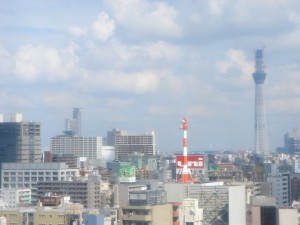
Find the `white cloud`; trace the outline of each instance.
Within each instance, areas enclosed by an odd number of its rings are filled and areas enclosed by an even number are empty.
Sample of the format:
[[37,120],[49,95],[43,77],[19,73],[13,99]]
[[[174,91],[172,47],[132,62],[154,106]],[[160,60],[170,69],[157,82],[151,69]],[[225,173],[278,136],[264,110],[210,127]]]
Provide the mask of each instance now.
[[0,77],[10,74],[13,67],[13,62],[12,58],[10,54],[6,49],[1,46],[0,47]]
[[225,5],[226,1],[222,0],[215,0],[213,1],[209,1],[209,5],[211,14],[217,16],[219,16],[224,12],[223,7]]
[[68,28],[68,32],[77,37],[80,37],[86,35],[87,29],[83,29],[79,27],[75,26],[72,26]]
[[198,105],[190,105],[192,106],[188,107],[187,114],[189,117],[212,117],[214,116],[214,112],[213,111],[209,106],[205,105],[200,105],[200,104]]
[[154,116],[158,116],[162,117],[170,115],[173,111],[174,110],[167,106],[155,105],[153,105],[148,108],[149,113]]
[[226,59],[219,61],[216,62],[215,65],[217,69],[222,74],[221,80],[227,82],[227,81],[235,85],[248,85],[253,83],[250,83],[252,78],[251,75],[254,71],[254,63],[253,61],[249,62],[246,58],[246,54],[242,50],[234,49],[230,49],[225,53]]
[[56,48],[51,47],[47,47],[42,45],[35,46],[31,45],[25,45],[20,47],[15,55],[15,74],[23,80],[33,82],[37,81],[39,79],[50,81],[63,80],[67,79],[71,74],[74,69],[75,64],[79,61],[75,53],[76,45],[70,45],[69,47],[60,50]]
[[176,9],[164,2],[140,0],[129,0],[125,1],[121,0],[117,0],[113,1],[106,1],[106,4],[110,6],[114,13],[114,16],[119,24],[130,32],[129,35],[141,35],[145,37],[155,35],[153,36],[159,35],[167,37],[177,37],[181,35],[181,31],[180,27],[176,24],[176,18],[177,14]]
[[77,85],[83,85],[84,83],[89,90],[90,88],[97,89],[112,91],[117,91],[133,93],[139,93],[141,94],[155,91],[159,86],[161,76],[158,72],[152,71],[145,71],[134,73],[126,73],[118,71],[100,71],[101,74],[87,71],[84,71],[84,80]]
[[104,12],[101,12],[98,16],[97,20],[93,23],[92,28],[92,30],[96,37],[97,38],[102,41],[105,41],[109,39],[109,38],[113,36],[115,28],[115,24],[113,20],[111,19],[110,18],[108,14]]
[[164,59],[167,61],[171,61],[175,60],[179,58],[179,51],[178,47],[176,47],[168,43],[167,43],[161,41],[145,46],[144,47],[145,51],[151,58],[158,59]]

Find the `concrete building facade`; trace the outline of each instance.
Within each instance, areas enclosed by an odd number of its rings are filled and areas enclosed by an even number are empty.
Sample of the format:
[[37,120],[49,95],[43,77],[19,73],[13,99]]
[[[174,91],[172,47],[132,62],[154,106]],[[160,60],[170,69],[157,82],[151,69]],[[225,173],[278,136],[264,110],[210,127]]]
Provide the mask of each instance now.
[[129,205],[120,207],[120,224],[123,225],[137,225],[141,224],[150,225],[172,225],[173,223],[173,208],[172,204],[164,204],[160,205]]
[[141,153],[145,155],[155,155],[157,154],[156,141],[155,133],[153,132],[148,132],[144,134],[130,135],[122,135],[116,135],[115,138],[115,159],[121,160],[125,159],[129,155],[136,153]]
[[65,155],[70,155],[70,154],[74,155],[78,157],[86,157],[89,159],[93,159],[99,162],[100,164],[102,157],[102,137],[72,137],[63,135],[59,135],[51,138],[51,146],[50,146],[52,154]]
[[5,203],[6,207],[10,208],[14,208],[22,206],[31,205],[31,189],[1,189],[0,192],[0,199],[2,199]]
[[1,178],[1,188],[8,189],[12,189],[16,188],[19,189],[23,188],[27,188],[31,189],[31,199],[33,204],[36,204],[37,198],[37,191],[36,186],[38,182],[47,181],[55,181],[70,180],[74,177],[79,176],[79,169],[71,169],[64,163],[29,163],[25,164],[21,163],[2,163]]
[[180,224],[185,224],[202,225],[203,223],[203,209],[199,208],[198,199],[184,199],[182,205],[180,205],[179,210],[179,218]]
[[71,202],[83,204],[84,208],[95,209],[100,209],[110,204],[110,192],[106,191],[102,191],[102,184],[101,180],[99,176],[92,176],[87,179],[81,179],[69,181],[46,181],[37,183],[37,197],[39,198],[44,196],[49,192],[57,194],[63,196],[70,196]]
[[267,182],[271,184],[271,192],[272,196],[276,198],[276,202],[277,206],[288,206],[292,203],[290,202],[291,196],[291,181],[290,174],[288,173],[275,173],[277,174],[272,174],[267,177]]

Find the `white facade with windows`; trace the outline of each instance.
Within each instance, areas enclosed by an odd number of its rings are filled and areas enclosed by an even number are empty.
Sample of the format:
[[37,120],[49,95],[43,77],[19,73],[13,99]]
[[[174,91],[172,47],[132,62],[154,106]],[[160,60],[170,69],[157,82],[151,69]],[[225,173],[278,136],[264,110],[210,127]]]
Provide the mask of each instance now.
[[36,203],[37,199],[36,186],[38,182],[47,181],[59,181],[70,180],[74,177],[79,176],[79,169],[70,168],[64,163],[26,163],[28,164],[20,163],[2,163],[1,178],[1,189],[16,189],[27,188],[31,189],[31,195],[32,203]]
[[11,208],[15,208],[21,206],[30,205],[31,203],[31,190],[29,189],[1,189],[0,192],[0,197],[5,204],[5,207]]
[[65,136],[61,135],[63,136],[56,136],[51,138],[51,152],[55,154],[63,155],[67,155],[71,154],[76,156],[79,157],[86,157],[90,159],[96,159],[101,160],[102,156],[102,137],[75,137]]

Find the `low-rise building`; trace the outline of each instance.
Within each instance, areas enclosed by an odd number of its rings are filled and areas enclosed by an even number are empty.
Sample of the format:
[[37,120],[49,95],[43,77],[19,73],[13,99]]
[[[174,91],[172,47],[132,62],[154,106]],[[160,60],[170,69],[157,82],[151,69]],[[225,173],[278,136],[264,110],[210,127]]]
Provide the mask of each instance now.
[[37,191],[36,186],[38,182],[48,181],[52,182],[53,181],[61,181],[70,180],[75,177],[79,176],[79,169],[72,169],[67,166],[66,163],[25,163],[27,164],[21,163],[2,163],[1,174],[1,189],[23,189],[21,188],[31,189],[31,198],[32,204],[36,204],[37,200]]
[[30,225],[68,225],[73,224],[82,225],[82,210],[83,208],[81,204],[75,203],[69,203],[59,207],[41,207],[13,208],[15,209],[10,208],[0,209],[0,217],[4,217],[6,220],[6,224],[10,224],[21,225],[25,224]]

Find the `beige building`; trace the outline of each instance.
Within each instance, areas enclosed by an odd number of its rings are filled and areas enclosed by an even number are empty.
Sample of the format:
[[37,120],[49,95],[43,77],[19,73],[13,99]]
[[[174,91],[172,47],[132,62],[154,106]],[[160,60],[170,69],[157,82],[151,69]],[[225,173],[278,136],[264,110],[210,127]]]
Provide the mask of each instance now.
[[82,224],[82,213],[83,205],[76,203],[70,203],[61,207],[57,207],[53,208],[49,207],[22,208],[10,209],[4,209],[0,210],[0,217],[6,218],[6,224],[13,225],[67,225],[71,224],[76,221],[78,224]]
[[172,225],[173,223],[173,208],[172,204],[164,204],[160,205],[131,205],[120,207],[120,224],[123,225],[137,225],[141,224],[150,225]]
[[278,225],[298,225],[298,209],[292,208],[278,208],[277,214],[278,218]]
[[87,178],[81,178],[75,179],[71,181],[61,181],[37,182],[37,195],[39,199],[49,193],[55,194],[63,196],[69,196],[72,202],[80,203],[86,208],[95,209],[101,209],[110,204],[110,198],[111,192],[108,187],[107,181],[101,181],[101,176],[92,175]]

